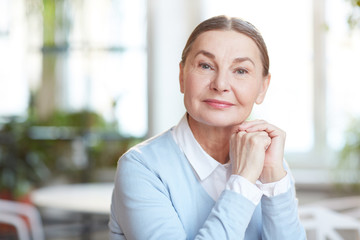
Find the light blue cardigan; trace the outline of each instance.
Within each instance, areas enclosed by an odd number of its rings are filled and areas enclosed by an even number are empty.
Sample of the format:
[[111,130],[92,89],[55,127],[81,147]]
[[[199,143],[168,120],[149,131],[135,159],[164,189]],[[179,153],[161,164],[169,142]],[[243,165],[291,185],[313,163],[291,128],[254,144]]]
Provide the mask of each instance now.
[[256,206],[240,194],[231,191],[225,190],[216,202],[209,196],[198,181],[192,168],[185,156],[174,141],[170,130],[135,147],[121,157],[119,161],[115,181],[115,185],[112,198],[111,211],[109,224],[111,240],[122,239],[136,239],[143,240],[156,239],[173,240],[192,239],[212,239],[216,240],[237,239],[255,240],[260,239],[278,240],[299,239],[306,239],[305,232],[299,221],[294,186],[287,192],[271,198],[263,196],[260,204]]

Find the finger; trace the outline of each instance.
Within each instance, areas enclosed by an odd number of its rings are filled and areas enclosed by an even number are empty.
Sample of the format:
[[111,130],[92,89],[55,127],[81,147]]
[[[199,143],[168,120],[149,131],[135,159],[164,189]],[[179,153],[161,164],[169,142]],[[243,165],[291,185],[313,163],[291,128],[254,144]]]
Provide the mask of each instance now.
[[248,133],[245,131],[239,131],[237,134],[237,136],[241,138]]
[[266,152],[268,148],[269,148],[271,144],[271,139],[269,136],[268,139],[266,140],[268,140],[265,146],[265,150]]
[[265,150],[269,147],[271,143],[271,139],[268,134],[264,131],[256,131],[258,132],[244,133],[241,139],[240,140],[242,143],[243,144],[249,143],[253,146],[258,146],[258,147],[262,146]]
[[248,134],[244,131],[241,131],[234,133],[231,135],[230,142],[230,147],[232,148],[236,141],[240,141],[243,137],[246,134]]
[[250,134],[256,134],[261,137],[264,147],[265,151],[268,149],[271,144],[271,142],[272,142],[270,137],[269,136],[265,131],[260,131],[262,132],[254,133],[247,133]]
[[243,131],[247,130],[247,129],[259,124],[266,124],[267,122],[263,120],[252,120],[250,121],[245,121],[238,126],[239,131]]
[[285,135],[286,135],[284,131],[277,127],[264,121],[265,122],[261,123],[260,122],[247,127],[245,131],[249,133],[251,132],[264,131],[268,134],[271,138],[279,136],[285,137]]

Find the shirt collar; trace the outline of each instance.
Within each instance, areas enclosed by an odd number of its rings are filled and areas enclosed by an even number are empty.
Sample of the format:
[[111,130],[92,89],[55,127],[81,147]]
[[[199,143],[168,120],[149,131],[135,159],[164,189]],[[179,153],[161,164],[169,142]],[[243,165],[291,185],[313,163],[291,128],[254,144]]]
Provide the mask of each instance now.
[[175,141],[183,152],[200,179],[202,181],[205,179],[221,164],[204,151],[200,144],[196,140],[189,126],[187,119],[187,114],[185,114],[180,121],[177,126],[176,125],[172,132]]

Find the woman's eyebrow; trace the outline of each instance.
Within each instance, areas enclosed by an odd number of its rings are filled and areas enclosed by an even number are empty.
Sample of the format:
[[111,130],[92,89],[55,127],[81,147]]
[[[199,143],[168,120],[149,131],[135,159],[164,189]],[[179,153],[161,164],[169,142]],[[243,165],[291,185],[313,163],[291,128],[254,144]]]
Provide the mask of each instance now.
[[249,61],[250,62],[255,66],[255,64],[253,60],[248,57],[237,57],[239,58],[235,58],[233,62],[234,63],[240,63],[245,61]]
[[[247,57],[238,57],[234,59],[233,63],[239,63],[247,61],[251,62],[255,67],[255,64],[253,60],[251,58]],[[203,55],[209,58],[214,59],[216,58],[215,55],[205,50],[200,50],[195,54],[195,58],[198,55],[202,54]]]
[[205,50],[201,50],[199,51],[195,54],[195,58],[197,55],[203,54],[201,55],[204,55],[209,58],[214,59],[215,59],[215,55]]

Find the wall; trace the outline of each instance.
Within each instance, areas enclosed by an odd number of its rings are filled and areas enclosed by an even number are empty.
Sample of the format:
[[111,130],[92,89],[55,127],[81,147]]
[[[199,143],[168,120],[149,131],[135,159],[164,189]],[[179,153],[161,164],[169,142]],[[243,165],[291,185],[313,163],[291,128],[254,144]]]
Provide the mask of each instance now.
[[181,1],[152,0],[148,2],[148,105],[149,131],[148,136],[153,136],[177,124],[180,119],[185,112],[183,104],[183,97],[179,89],[179,64],[181,57],[182,50],[185,45],[188,36],[196,25],[201,21],[200,1],[187,0]]

